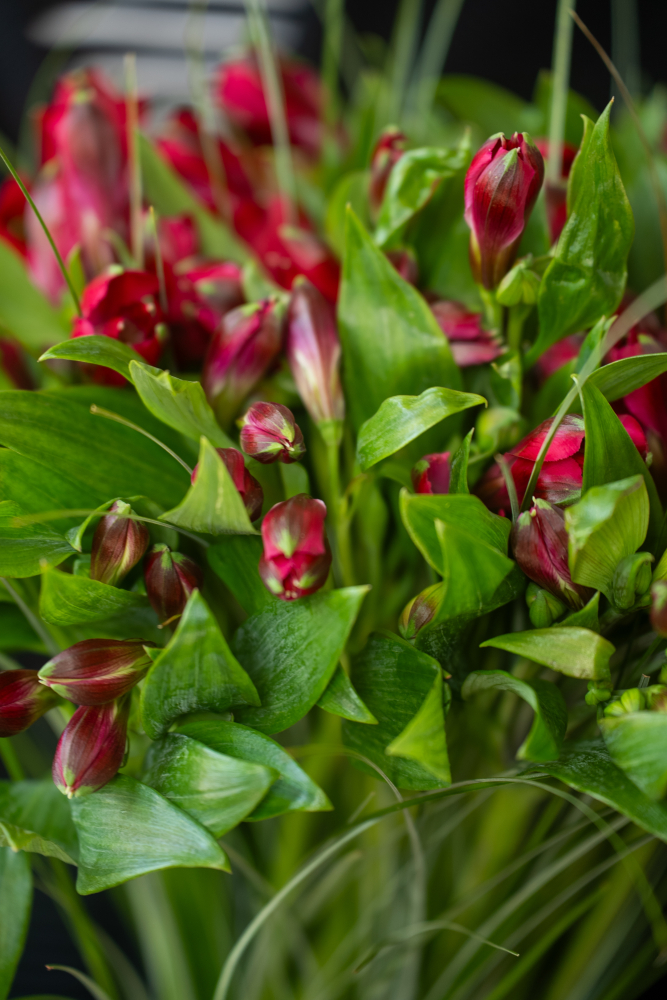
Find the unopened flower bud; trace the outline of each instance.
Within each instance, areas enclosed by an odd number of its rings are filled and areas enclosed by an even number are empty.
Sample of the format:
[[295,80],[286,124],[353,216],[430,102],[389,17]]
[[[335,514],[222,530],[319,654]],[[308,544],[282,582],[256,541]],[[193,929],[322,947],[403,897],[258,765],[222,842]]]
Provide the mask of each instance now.
[[411,600],[404,608],[399,620],[399,631],[402,637],[407,640],[413,639],[419,631],[431,622],[444,596],[444,584],[440,582],[427,588]]
[[263,583],[271,593],[283,600],[292,600],[314,593],[326,582],[331,562],[331,554],[324,530],[326,507],[322,500],[313,499],[304,494],[299,494],[286,501],[276,504],[265,517],[261,527],[264,550],[258,567]]
[[647,595],[651,585],[651,565],[654,556],[647,552],[641,552],[629,556],[620,561],[614,572],[611,589],[613,603],[619,610],[626,610],[632,608],[642,598]]
[[61,792],[70,798],[91,793],[104,785],[114,777],[122,764],[125,752],[130,704],[130,695],[126,696],[120,700],[97,706],[78,708],[66,726],[59,740],[53,762],[52,774],[54,782]]
[[319,425],[339,425],[346,413],[339,372],[341,350],[332,310],[330,306],[315,286],[305,279],[298,279],[294,285],[289,307],[286,351],[289,364],[301,398],[311,418]]
[[579,609],[593,596],[593,591],[574,583],[570,575],[568,561],[568,539],[563,512],[546,501],[537,499],[530,510],[520,515],[513,527],[511,537],[515,558],[519,566],[527,576],[541,587],[549,591],[574,610]]
[[394,166],[403,155],[405,150],[406,136],[395,126],[390,126],[384,129],[377,142],[371,158],[369,187],[368,191],[371,208],[374,213],[378,212],[382,203],[389,177]]
[[[236,448],[218,448],[216,450],[226,467],[252,521],[256,520],[261,516],[263,501],[263,491],[261,485],[246,469],[243,456]],[[191,479],[193,484],[196,480],[199,467],[197,463],[193,471]]]
[[149,531],[143,523],[128,516],[133,513],[130,505],[122,501],[116,501],[111,507],[109,513],[101,518],[93,537],[91,555],[90,578],[115,587],[139,561],[144,554],[149,543]]
[[280,404],[265,402],[259,402],[252,405],[238,423],[241,428],[240,442],[244,452],[263,464],[267,464],[277,461],[289,464],[302,458],[306,450],[303,441],[303,434],[294,419],[292,412],[286,407]]
[[26,669],[4,671],[0,673],[0,737],[9,737],[21,732],[27,728],[57,703],[58,699],[55,693],[47,690],[40,684],[37,671]]
[[541,588],[535,583],[531,582],[528,586],[525,597],[529,611],[529,615],[532,625],[536,628],[547,628],[564,615],[568,606],[548,590]]
[[652,628],[659,634],[663,636],[667,636],[667,580],[656,580],[651,589],[651,601],[650,620]]
[[594,707],[606,702],[611,698],[612,681],[597,681],[595,680],[588,683],[588,690],[584,700],[587,705]]
[[152,662],[144,647],[153,647],[154,643],[137,640],[89,639],[77,643],[57,655],[40,669],[39,678],[41,684],[78,705],[93,706],[101,705],[123,696],[144,676]]
[[148,554],[145,561],[144,574],[147,595],[152,606],[162,623],[181,615],[193,590],[200,588],[203,580],[203,572],[197,564],[185,555],[171,550],[167,545],[161,543],[155,545]]
[[449,492],[450,474],[449,452],[425,455],[412,469],[411,477],[415,493],[420,494],[445,494]]

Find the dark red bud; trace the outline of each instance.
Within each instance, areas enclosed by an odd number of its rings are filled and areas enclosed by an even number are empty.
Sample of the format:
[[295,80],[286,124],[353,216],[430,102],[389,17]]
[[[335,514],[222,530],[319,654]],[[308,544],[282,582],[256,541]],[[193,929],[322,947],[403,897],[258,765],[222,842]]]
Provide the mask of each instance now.
[[161,623],[181,615],[193,590],[201,588],[203,573],[199,566],[185,555],[171,551],[166,544],[157,544],[151,550],[146,558],[144,572],[147,596]]
[[278,460],[287,464],[295,462],[305,454],[302,432],[295,422],[293,414],[287,407],[276,403],[260,402],[252,405],[239,423],[241,430],[240,440],[244,453],[267,465]]
[[89,639],[80,642],[58,654],[40,669],[39,676],[41,683],[63,697],[79,705],[94,706],[104,704],[120,697],[129,691],[146,673],[152,662],[144,647],[155,644],[139,640]]
[[537,499],[531,509],[520,515],[512,529],[511,540],[516,561],[525,574],[542,588],[549,591],[573,609],[580,609],[594,595],[592,590],[574,583],[571,579],[568,562],[568,538],[563,511],[545,501]]
[[150,538],[148,530],[144,524],[129,517],[132,512],[130,505],[121,501],[116,501],[110,509],[110,513],[101,518],[94,535],[92,544],[90,578],[97,581],[116,586],[139,561],[146,551]]
[[331,563],[331,554],[324,530],[326,507],[322,501],[300,494],[286,501],[276,504],[265,517],[261,527],[264,551],[259,564],[259,573],[267,589],[282,600],[292,600],[315,592],[325,583]]
[[43,687],[40,683],[37,671],[25,669],[19,670],[7,670],[0,673],[0,737],[12,736],[26,729],[59,701],[56,694]]
[[68,723],[59,740],[54,758],[52,772],[54,782],[61,792],[70,798],[91,793],[104,785],[114,777],[122,764],[125,752],[130,704],[130,696],[126,695],[123,699],[99,706],[78,708]]
[[412,469],[411,476],[415,493],[424,494],[447,494],[449,489],[450,473],[449,452],[426,455]]

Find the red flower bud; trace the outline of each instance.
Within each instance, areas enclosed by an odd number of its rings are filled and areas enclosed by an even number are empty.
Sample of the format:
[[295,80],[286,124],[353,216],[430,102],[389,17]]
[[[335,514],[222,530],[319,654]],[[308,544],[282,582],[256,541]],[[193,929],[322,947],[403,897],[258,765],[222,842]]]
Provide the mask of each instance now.
[[199,566],[185,555],[171,551],[167,545],[160,543],[152,548],[145,560],[144,576],[148,598],[159,619],[163,622],[181,615],[192,591],[200,588],[203,580],[203,573]]
[[[22,256],[26,255],[24,220],[27,202],[19,185],[13,177],[9,175],[0,185],[0,237],[12,245]],[[23,183],[29,188],[28,178],[22,176]]]
[[113,778],[122,764],[125,752],[130,704],[130,696],[126,695],[122,699],[98,706],[78,708],[68,723],[59,740],[53,762],[52,773],[54,782],[61,792],[70,798],[91,793],[101,787]]
[[[545,196],[547,217],[552,243],[558,239],[567,219],[567,211],[566,202],[567,186],[566,182],[578,151],[577,147],[564,141],[562,148],[561,178],[558,184],[547,183],[545,189]],[[534,141],[545,161],[549,159],[549,140],[544,138],[538,138]]]
[[574,609],[580,609],[593,595],[593,590],[574,583],[571,578],[568,563],[568,538],[563,511],[545,501],[537,499],[531,509],[520,515],[512,529],[511,539],[515,558],[520,568],[530,579]]
[[487,290],[496,287],[513,264],[525,226],[542,184],[544,173],[544,163],[541,154],[526,133],[516,133],[508,140],[502,132],[490,138],[475,155],[466,175],[465,188],[465,219],[471,230],[470,257],[474,276]]
[[440,582],[432,585],[410,600],[401,613],[398,625],[401,636],[405,639],[410,640],[414,638],[420,630],[429,624],[438,610],[443,600],[444,584]]
[[299,494],[286,501],[276,504],[265,517],[261,527],[264,550],[258,569],[263,582],[267,589],[282,600],[293,600],[313,593],[325,583],[331,563],[331,554],[324,530],[326,507],[322,501],[311,498],[304,494]]
[[286,407],[280,404],[265,402],[259,402],[252,405],[239,423],[241,427],[240,441],[244,452],[261,463],[268,464],[277,460],[289,464],[299,460],[305,453],[302,432],[295,422],[292,412]]
[[126,515],[133,513],[130,505],[121,501],[115,501],[110,509],[110,513],[101,518],[93,537],[91,554],[90,579],[116,586],[139,561],[146,551],[150,538],[148,530],[144,524]]
[[[225,449],[219,447],[216,451],[224,463],[242,499],[251,520],[256,520],[261,516],[263,501],[263,491],[261,485],[247,470],[241,452],[233,448]],[[198,471],[198,463],[192,473],[191,482],[195,482]]]
[[312,419],[318,424],[324,421],[341,421],[344,417],[345,407],[339,372],[341,350],[332,310],[318,290],[308,280],[300,279],[295,284],[289,307],[286,351],[291,370],[302,400]]
[[237,307],[225,315],[212,338],[204,364],[202,376],[202,384],[209,400],[216,410],[222,422],[228,424],[238,411],[243,401],[264,375],[277,356],[282,346],[282,311],[277,300],[265,300],[259,303]]
[[650,617],[651,627],[660,635],[667,636],[667,580],[656,580],[653,584],[651,590],[651,602]]
[[57,703],[58,699],[54,692],[49,691],[40,684],[37,671],[26,669],[8,670],[0,672],[0,737],[11,737],[27,728]]
[[42,667],[38,674],[41,683],[63,697],[79,705],[92,706],[105,704],[126,694],[146,673],[152,662],[144,647],[155,644],[138,640],[88,639],[78,643],[58,654]]
[[381,207],[389,177],[394,166],[403,155],[405,151],[406,136],[395,126],[388,126],[380,135],[372,155],[370,166],[369,199],[372,210],[377,213]]
[[419,278],[418,264],[413,252],[407,249],[386,251],[386,256],[399,275],[407,282],[416,286]]
[[459,367],[465,367],[492,362],[503,353],[503,348],[492,332],[482,329],[482,314],[469,312],[464,305],[453,301],[442,300],[431,303],[431,309],[440,327],[448,340],[454,360]]
[[447,494],[449,489],[450,475],[449,452],[426,455],[412,469],[411,476],[415,492],[419,494]]

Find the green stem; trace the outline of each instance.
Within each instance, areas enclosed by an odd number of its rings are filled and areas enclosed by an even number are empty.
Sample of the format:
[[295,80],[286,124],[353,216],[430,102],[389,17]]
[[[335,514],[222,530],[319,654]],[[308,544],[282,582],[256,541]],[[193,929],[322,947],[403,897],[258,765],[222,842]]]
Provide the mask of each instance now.
[[553,69],[552,82],[552,93],[549,138],[549,152],[546,168],[546,182],[555,185],[560,183],[562,167],[562,157],[569,84],[573,23],[569,12],[575,8],[576,0],[558,0],[552,64]]
[[0,741],[0,756],[11,781],[22,781],[25,777],[25,773],[16,753],[16,751],[9,738],[2,738]]
[[339,104],[339,69],[341,60],[344,22],[344,0],[325,0],[324,19],[324,36],[322,66],[322,76],[327,98],[325,113],[327,122],[330,126],[335,124],[338,116]]
[[343,586],[353,585],[355,577],[351,547],[350,530],[351,526],[345,498],[341,493],[339,443],[324,439],[326,449],[331,521],[334,539],[334,553],[336,564],[336,574]]
[[417,121],[426,123],[434,101],[439,80],[445,64],[453,35],[464,0],[438,0],[431,16],[425,38],[421,48],[413,76],[410,92],[410,107],[415,109]]
[[391,91],[389,121],[400,121],[404,106],[408,82],[413,67],[421,25],[422,0],[402,0],[398,9],[392,35],[391,52]]
[[509,349],[516,352],[520,355],[522,334],[524,325],[533,306],[521,303],[508,309],[506,337]]
[[138,141],[138,93],[136,69],[136,57],[133,52],[125,55],[126,122],[128,157],[130,216],[130,231],[132,255],[138,264],[139,269],[143,269],[144,261],[142,210],[142,183]]
[[39,617],[33,612],[20,595],[8,581],[8,580],[0,576],[0,583],[2,583],[35,632],[42,641],[48,652],[53,656],[60,652],[60,648],[51,635]]
[[503,308],[497,301],[494,291],[487,289],[480,285],[479,290],[483,304],[486,322],[489,327],[501,334],[503,327]]
[[159,295],[160,305],[165,315],[168,310],[168,304],[163,259],[159,239],[157,214],[152,204],[149,211],[154,242],[155,263],[159,285]]

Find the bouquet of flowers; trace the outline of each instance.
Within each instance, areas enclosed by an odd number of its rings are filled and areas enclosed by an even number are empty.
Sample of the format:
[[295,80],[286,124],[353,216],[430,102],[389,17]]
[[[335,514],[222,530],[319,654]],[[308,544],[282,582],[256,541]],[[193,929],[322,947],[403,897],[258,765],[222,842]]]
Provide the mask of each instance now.
[[[63,75],[34,117],[32,154],[14,162],[0,192],[0,753],[8,778],[0,787],[0,998],[8,997],[29,921],[33,884],[53,897],[66,916],[86,970],[71,970],[98,1000],[445,999],[524,997],[628,1000],[660,976],[667,953],[667,660],[667,332],[659,311],[667,299],[661,228],[667,209],[651,178],[666,170],[667,107],[659,92],[628,112],[595,111],[558,75],[542,74],[532,104],[474,77],[433,78],[429,48],[406,86],[395,45],[382,71],[367,66],[341,98],[337,63],[325,46],[325,77],[273,50],[260,6],[248,4],[251,48],[224,61],[200,99],[156,125],[129,76],[124,95],[92,68]],[[138,944],[141,972],[96,925],[79,896],[105,891]]]

